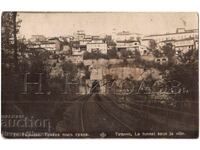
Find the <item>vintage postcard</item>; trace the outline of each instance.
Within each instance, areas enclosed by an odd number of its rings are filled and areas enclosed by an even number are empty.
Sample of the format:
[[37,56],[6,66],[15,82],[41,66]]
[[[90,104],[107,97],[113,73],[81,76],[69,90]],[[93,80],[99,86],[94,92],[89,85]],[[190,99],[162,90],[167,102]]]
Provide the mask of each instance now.
[[1,95],[1,135],[6,138],[199,138],[199,107],[198,62],[199,44],[198,13],[192,12],[140,12],[35,12],[2,12],[1,17]]

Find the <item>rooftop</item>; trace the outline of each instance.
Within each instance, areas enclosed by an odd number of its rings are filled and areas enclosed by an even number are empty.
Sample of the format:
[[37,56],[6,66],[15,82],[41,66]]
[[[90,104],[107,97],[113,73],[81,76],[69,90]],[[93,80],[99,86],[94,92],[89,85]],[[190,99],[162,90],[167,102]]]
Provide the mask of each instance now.
[[[148,35],[144,37],[160,36],[169,35],[179,34],[192,33],[198,33],[198,29],[192,29],[190,30],[184,30],[184,32],[177,32],[179,31],[172,33],[168,33],[158,34]],[[181,29],[182,29],[182,28],[181,27]]]

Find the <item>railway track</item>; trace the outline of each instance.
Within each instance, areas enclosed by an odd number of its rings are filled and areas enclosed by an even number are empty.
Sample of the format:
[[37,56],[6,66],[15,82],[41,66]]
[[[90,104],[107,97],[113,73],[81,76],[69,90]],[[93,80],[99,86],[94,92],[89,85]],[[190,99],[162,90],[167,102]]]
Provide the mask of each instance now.
[[[166,122],[161,121],[157,121],[157,117],[156,119],[155,114],[153,117],[152,114],[145,110],[143,110],[136,108],[132,105],[126,105],[126,108],[124,108],[118,103],[110,97],[108,96],[103,96],[108,99],[117,107],[123,111],[130,114],[135,118],[138,118],[137,123],[138,123],[140,127],[141,125],[142,130],[153,130],[151,129],[156,130],[164,130],[168,129],[168,124],[167,126]],[[117,99],[117,97],[113,97],[116,99]]]
[[[130,118],[130,115],[126,113],[127,114],[124,113],[121,115],[121,110],[115,108],[115,110],[120,111],[117,114],[113,111],[109,109],[111,108],[105,106],[105,104],[102,99],[98,94],[94,94],[89,96],[89,98],[84,100],[84,101],[81,105],[80,112],[81,126],[81,130],[82,132],[100,130],[113,131],[117,131],[117,130],[130,132],[134,130],[135,127],[131,124],[127,123],[127,120],[133,119],[133,117]],[[114,104],[112,107],[116,107]],[[129,115],[128,117],[125,115]]]
[[[170,113],[172,117],[173,116],[176,114],[181,114],[181,118],[187,116],[187,117],[190,116],[190,118],[193,117],[197,117],[196,115],[189,113],[183,112],[167,109],[162,108],[158,107],[141,104],[129,102],[128,101],[127,106],[131,109],[129,110],[134,111],[140,113],[143,118],[148,120],[151,121],[155,122],[155,125],[158,125],[158,128],[161,129],[161,128],[165,129],[169,128],[172,129],[176,129],[181,128],[186,130],[191,129],[195,129],[196,127],[190,124],[189,125],[182,121],[176,119],[176,120],[169,118],[171,116],[169,115]],[[166,115],[161,115],[164,111],[167,115],[167,118]],[[119,106],[120,105],[115,102],[114,103]],[[111,98],[110,99],[113,101]],[[117,98],[116,96],[115,98]],[[186,116],[183,116],[184,115]]]
[[[164,130],[168,128],[168,126],[166,124],[166,123],[154,121],[156,120],[148,116],[150,115],[152,115],[147,112],[148,111],[136,109],[132,107],[131,108],[125,107],[121,105],[110,97],[108,96],[103,95],[104,98],[110,100],[115,107],[116,107],[121,110],[121,111],[131,115],[134,120],[132,122],[135,130]],[[115,97],[116,99],[118,98],[116,97]]]
[[56,109],[54,117],[55,118],[54,123],[55,121],[55,127],[56,131],[63,132],[67,132],[65,131],[72,132],[77,132],[81,130],[80,125],[80,120],[79,122],[80,115],[79,111],[81,107],[81,106],[90,95],[82,95],[75,98],[70,100],[70,101],[63,103],[59,103],[59,104]]
[[81,131],[84,132],[85,132],[85,122],[83,121],[85,121],[84,117],[84,113],[86,104],[91,96],[93,95],[91,94],[87,95],[83,98],[85,99],[81,104],[80,113],[80,117]]
[[105,108],[104,105],[100,104],[102,103],[96,102],[97,105],[107,114],[112,118],[118,122],[120,124],[130,131],[133,131],[131,127],[126,123],[119,119],[116,115]]
[[[118,103],[108,96],[104,96],[92,93],[87,95],[86,95],[79,98],[75,100],[75,107],[71,108],[72,112],[72,116],[71,118],[73,122],[78,126],[73,128],[77,129],[77,131],[86,132],[96,132],[100,130],[109,132],[116,131],[126,131],[128,132],[144,130],[150,131],[151,130],[155,131],[156,130],[160,130],[177,129],[177,127],[184,127],[184,125],[178,125],[175,129],[171,124],[169,119],[167,123],[166,122],[162,115],[156,114],[152,114],[151,111],[138,108],[136,105],[129,105],[129,108],[124,108]],[[77,115],[74,115],[75,112]],[[77,113],[76,112],[77,109]]]

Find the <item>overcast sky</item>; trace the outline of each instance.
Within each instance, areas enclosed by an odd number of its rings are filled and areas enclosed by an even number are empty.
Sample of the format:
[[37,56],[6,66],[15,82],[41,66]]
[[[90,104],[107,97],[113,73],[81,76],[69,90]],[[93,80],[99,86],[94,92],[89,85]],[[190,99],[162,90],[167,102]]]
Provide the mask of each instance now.
[[114,28],[119,31],[127,31],[144,34],[146,35],[151,34],[175,32],[176,28],[184,27],[187,29],[198,29],[198,13],[19,13],[19,17],[22,21],[20,30],[20,34],[25,35],[26,38],[29,38],[31,35],[40,34],[47,36],[47,37],[52,36],[57,36],[70,35],[79,30],[85,30],[86,34],[102,34],[104,33],[111,34]]

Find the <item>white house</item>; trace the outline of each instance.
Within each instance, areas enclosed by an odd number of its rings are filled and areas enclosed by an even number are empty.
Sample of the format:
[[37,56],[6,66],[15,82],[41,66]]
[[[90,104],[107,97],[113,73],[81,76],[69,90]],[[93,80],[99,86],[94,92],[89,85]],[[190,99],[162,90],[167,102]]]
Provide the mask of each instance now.
[[87,51],[91,53],[92,52],[99,52],[103,54],[107,54],[107,44],[105,43],[87,43],[86,47]]
[[40,47],[45,49],[49,51],[56,51],[57,50],[56,43],[52,42],[44,42],[42,43],[41,43]]
[[150,35],[143,37],[143,39],[141,40],[151,39],[155,40],[157,43],[162,41],[171,40],[179,40],[189,38],[193,38],[198,39],[198,29],[188,30],[187,30],[183,28],[178,28],[175,33],[168,33],[160,34]]
[[116,41],[116,49],[119,51],[123,49],[130,51],[135,52],[135,50],[139,50],[140,42],[139,41],[131,40],[125,40],[121,41]]
[[177,51],[178,52],[179,51],[180,52],[185,53],[190,50],[194,48],[195,48],[195,43],[194,39],[191,38],[189,39],[176,40],[174,44],[176,52]]

